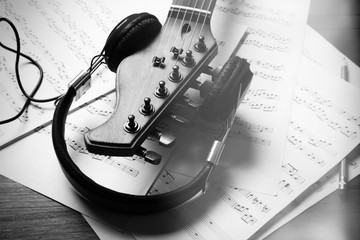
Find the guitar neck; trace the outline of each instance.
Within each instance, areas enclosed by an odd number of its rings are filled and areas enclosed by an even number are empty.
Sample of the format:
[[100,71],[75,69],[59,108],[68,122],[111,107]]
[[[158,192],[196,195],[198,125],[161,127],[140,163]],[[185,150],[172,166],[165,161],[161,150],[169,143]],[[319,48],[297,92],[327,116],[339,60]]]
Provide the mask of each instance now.
[[173,13],[176,12],[178,18],[179,13],[184,14],[188,16],[194,16],[198,17],[199,15],[205,17],[210,20],[212,14],[215,6],[216,0],[206,0],[202,1],[196,0],[174,0],[170,9],[169,15],[173,17]]

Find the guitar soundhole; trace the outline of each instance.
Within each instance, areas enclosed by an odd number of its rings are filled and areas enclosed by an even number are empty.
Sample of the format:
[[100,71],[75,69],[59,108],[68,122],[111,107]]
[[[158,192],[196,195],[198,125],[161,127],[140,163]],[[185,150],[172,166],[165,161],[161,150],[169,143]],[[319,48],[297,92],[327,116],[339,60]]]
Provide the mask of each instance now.
[[183,25],[181,33],[184,34],[185,34],[191,31],[191,27],[190,24],[187,23]]

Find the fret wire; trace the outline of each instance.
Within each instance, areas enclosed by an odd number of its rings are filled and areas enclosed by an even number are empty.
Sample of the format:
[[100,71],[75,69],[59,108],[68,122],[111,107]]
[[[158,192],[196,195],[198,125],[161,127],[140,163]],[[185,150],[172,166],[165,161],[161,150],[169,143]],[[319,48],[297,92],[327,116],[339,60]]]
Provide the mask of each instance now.
[[[206,14],[211,14],[211,12],[207,10],[198,9],[193,7],[186,7],[178,5],[172,5],[172,7],[180,9],[189,10],[196,12],[198,12]],[[204,5],[204,2],[203,3]]]

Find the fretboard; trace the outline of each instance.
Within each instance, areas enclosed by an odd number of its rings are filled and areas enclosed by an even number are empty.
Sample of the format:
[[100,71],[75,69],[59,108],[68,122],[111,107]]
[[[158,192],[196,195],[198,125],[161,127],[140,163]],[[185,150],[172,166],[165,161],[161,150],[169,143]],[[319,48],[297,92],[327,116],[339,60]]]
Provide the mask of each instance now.
[[202,13],[207,15],[211,15],[215,6],[216,0],[174,0],[172,4],[173,9],[174,8],[178,8],[182,10],[196,12]]

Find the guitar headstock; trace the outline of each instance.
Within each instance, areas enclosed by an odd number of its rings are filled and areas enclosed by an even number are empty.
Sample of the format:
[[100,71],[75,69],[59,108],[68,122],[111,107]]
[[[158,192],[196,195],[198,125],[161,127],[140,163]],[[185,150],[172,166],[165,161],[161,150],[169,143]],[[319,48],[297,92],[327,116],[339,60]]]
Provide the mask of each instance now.
[[86,146],[89,151],[99,154],[119,156],[130,156],[142,150],[141,145],[145,139],[153,133],[157,125],[166,115],[173,104],[181,98],[188,88],[194,84],[199,74],[207,70],[208,65],[217,54],[217,45],[210,29],[210,20],[211,12],[201,9],[172,5],[166,22],[155,39],[140,51],[124,59],[117,68],[116,77],[116,89],[117,97],[116,104],[113,114],[106,122],[85,135]]

